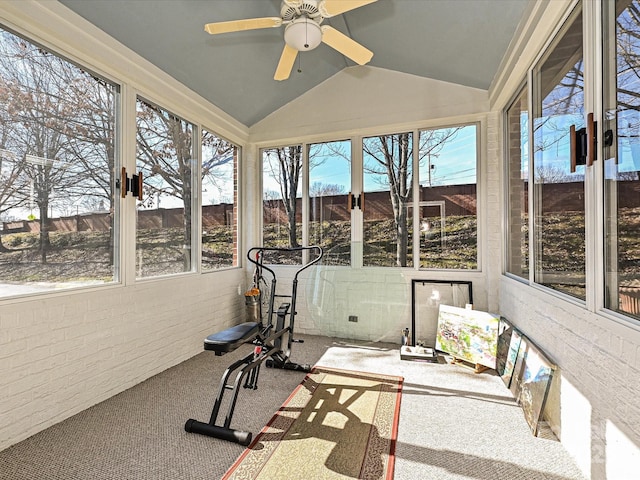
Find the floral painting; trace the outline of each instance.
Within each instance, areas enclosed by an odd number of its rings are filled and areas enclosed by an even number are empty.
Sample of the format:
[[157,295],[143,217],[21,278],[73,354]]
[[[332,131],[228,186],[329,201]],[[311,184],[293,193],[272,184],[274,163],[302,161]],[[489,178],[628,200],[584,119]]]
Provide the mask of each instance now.
[[471,309],[461,308],[444,305],[440,305],[438,320],[438,325],[436,341],[436,349],[450,354],[455,357],[478,365],[482,365],[494,369],[496,368],[497,343],[499,323],[500,319],[498,315]]

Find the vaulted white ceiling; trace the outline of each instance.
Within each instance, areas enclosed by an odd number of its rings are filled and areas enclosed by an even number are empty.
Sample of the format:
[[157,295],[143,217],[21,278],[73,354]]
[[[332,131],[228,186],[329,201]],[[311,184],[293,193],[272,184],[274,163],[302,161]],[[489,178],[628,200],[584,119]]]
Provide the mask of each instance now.
[[[58,0],[65,5],[248,127],[355,63],[323,43],[315,50],[300,54],[289,79],[279,83],[273,77],[284,44],[282,27],[210,36],[203,28],[206,23],[257,17],[279,16],[281,0]],[[481,89],[488,89],[530,0],[379,0],[373,3],[324,21],[375,52],[370,66]]]

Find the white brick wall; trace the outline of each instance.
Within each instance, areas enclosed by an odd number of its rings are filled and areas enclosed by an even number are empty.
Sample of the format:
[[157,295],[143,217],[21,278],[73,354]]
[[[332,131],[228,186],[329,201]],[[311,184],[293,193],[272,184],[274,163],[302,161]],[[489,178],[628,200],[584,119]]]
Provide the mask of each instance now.
[[504,208],[501,192],[502,155],[500,114],[496,112],[488,115],[487,142],[488,169],[487,173],[488,209],[490,214],[486,216],[487,266],[488,303],[492,310],[495,298],[499,303],[498,312],[510,320],[546,352],[559,368],[551,387],[544,415],[564,445],[590,479],[628,480],[637,478],[640,467],[640,391],[637,380],[640,376],[640,331],[603,316],[586,311],[583,307],[536,288],[529,287],[518,281],[501,276],[503,239],[501,225]]
[[109,287],[88,292],[77,292],[18,301],[0,306],[0,450],[126,389],[202,351],[202,340],[208,335],[244,319],[244,271],[238,269],[204,275],[141,283],[130,287]]
[[553,383],[545,413],[553,428],[589,478],[597,479],[624,480],[637,478],[640,470],[640,379],[640,331],[602,315],[595,314],[546,292],[526,286],[512,279],[503,278],[501,282],[501,312],[536,342],[558,365],[559,373]]
[[[461,279],[460,273],[426,272],[419,272],[409,269],[381,268],[356,268],[323,266],[310,269],[300,274],[297,301],[296,332],[332,336],[340,338],[400,343],[402,329],[411,326],[411,281],[414,278],[431,280],[436,279]],[[462,275],[463,279],[473,281],[473,290],[475,309],[487,309],[484,285],[484,275],[480,272],[469,272]],[[291,267],[276,267],[279,293],[290,294],[292,277],[295,270]],[[357,323],[347,321],[350,315],[358,316]]]
[[481,185],[485,186],[480,191],[485,208],[480,207],[479,218],[484,229],[481,244],[483,259],[483,267],[486,277],[487,299],[488,311],[499,312],[499,280],[502,268],[502,251],[501,247],[503,235],[501,228],[504,205],[501,186],[502,170],[502,131],[501,112],[493,112],[487,115],[486,140],[486,159],[481,170],[483,176]]
[[501,226],[505,207],[502,193],[502,124],[500,111],[488,114],[486,143],[487,157],[484,182],[486,195],[484,246],[487,297],[488,310],[498,312],[508,318],[546,352],[559,368],[549,393],[545,416],[565,446],[588,477],[592,479],[626,480],[637,478],[640,470],[640,395],[640,329],[628,326],[605,316],[588,312],[583,307],[501,275],[503,235]]

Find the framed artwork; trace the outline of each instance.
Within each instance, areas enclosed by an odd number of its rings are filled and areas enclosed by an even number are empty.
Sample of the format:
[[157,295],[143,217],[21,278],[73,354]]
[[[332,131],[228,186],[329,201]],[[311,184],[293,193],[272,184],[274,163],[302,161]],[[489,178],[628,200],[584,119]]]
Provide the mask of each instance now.
[[528,339],[524,338],[521,342],[520,351],[524,350],[523,354],[517,356],[523,358],[521,370],[518,375],[518,389],[517,401],[522,407],[526,420],[530,427],[534,436],[537,436],[539,425],[545,405],[553,374],[557,367]]
[[436,349],[449,353],[454,357],[478,365],[482,365],[492,369],[496,369],[497,340],[500,316],[481,311],[444,305],[440,305],[438,320],[436,340]]
[[499,373],[506,387],[509,388],[511,384],[521,340],[522,336],[520,332],[511,326],[511,332],[509,336],[509,340],[507,352],[504,361],[505,362],[503,372]]
[[449,305],[459,307],[464,307],[469,304],[473,304],[472,285],[471,281],[449,281],[412,279],[412,304],[411,345],[420,344],[424,346],[435,346],[440,304]]
[[523,371],[523,367],[527,349],[528,339],[522,335],[520,335],[520,339],[518,343],[512,376],[509,387],[512,394],[515,399],[519,399]]
[[507,320],[501,317],[499,323],[496,362],[496,370],[498,375],[502,376],[504,372],[506,364],[511,336],[513,328]]

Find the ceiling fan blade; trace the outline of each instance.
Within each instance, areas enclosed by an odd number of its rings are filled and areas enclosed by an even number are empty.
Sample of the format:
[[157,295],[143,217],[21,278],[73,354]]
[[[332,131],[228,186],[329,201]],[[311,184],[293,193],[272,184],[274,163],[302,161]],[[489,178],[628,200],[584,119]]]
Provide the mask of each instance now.
[[323,35],[322,38],[322,42],[328,45],[352,60],[359,65],[363,65],[369,62],[373,56],[373,53],[362,45],[330,26],[325,25],[321,27]]
[[378,0],[324,0],[318,7],[321,11],[322,16],[326,18],[338,15],[346,12],[377,1]]
[[285,45],[283,51],[274,76],[274,79],[279,81],[286,80],[289,76],[293,68],[294,63],[298,53],[298,51],[286,44]]
[[220,22],[206,24],[204,28],[207,33],[212,34],[230,33],[231,32],[260,29],[267,28],[278,27],[282,25],[282,19],[279,17],[266,17],[262,18],[258,18],[239,20]]

